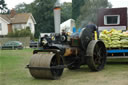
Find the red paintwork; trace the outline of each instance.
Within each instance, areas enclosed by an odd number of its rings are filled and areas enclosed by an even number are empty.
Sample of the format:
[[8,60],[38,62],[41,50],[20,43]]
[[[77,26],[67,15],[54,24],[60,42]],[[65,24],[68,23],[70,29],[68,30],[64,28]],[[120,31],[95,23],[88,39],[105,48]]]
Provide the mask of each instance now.
[[[127,8],[108,8],[104,9],[99,9],[98,14],[98,21],[97,25],[100,26],[127,26]],[[104,25],[104,15],[120,15],[120,24],[118,25]]]

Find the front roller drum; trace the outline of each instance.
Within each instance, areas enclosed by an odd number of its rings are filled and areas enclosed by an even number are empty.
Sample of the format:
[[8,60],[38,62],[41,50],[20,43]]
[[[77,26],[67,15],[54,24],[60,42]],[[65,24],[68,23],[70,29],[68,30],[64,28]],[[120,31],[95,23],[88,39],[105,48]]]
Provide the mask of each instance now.
[[31,59],[29,65],[29,70],[31,75],[35,78],[51,79],[57,79],[62,75],[63,71],[64,68],[56,68],[57,66],[62,65],[63,65],[63,62],[61,58],[58,60],[60,60],[59,63],[57,58],[59,58],[53,53],[44,53],[42,54],[34,54]]

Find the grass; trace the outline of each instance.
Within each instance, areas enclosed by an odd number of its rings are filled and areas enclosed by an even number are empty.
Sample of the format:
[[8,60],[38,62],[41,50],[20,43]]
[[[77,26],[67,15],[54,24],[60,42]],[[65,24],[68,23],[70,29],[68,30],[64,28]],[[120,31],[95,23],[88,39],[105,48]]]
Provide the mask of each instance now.
[[[25,68],[25,67],[28,63],[30,59],[30,56],[32,56],[32,49],[26,49],[22,50],[0,50],[0,85],[115,85],[128,85],[128,64],[125,62],[128,62],[128,59],[120,59],[108,60],[108,64],[105,67],[105,69],[99,72],[90,72],[90,71],[87,66],[82,67],[82,68],[77,70],[71,71],[67,69],[65,69],[63,74],[61,78],[59,80],[55,80],[35,79],[30,75],[28,69]],[[123,62],[121,63],[119,63],[119,62]],[[110,63],[113,62],[115,63]],[[118,62],[117,64],[117,60]]]

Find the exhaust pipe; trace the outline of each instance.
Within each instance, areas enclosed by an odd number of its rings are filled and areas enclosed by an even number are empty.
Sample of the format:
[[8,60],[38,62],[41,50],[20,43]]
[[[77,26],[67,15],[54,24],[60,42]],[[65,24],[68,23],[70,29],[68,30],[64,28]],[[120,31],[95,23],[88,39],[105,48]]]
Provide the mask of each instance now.
[[55,29],[55,33],[60,33],[60,26],[61,16],[60,12],[61,14],[61,10],[59,0],[57,0],[56,4],[55,2],[54,13],[54,21]]

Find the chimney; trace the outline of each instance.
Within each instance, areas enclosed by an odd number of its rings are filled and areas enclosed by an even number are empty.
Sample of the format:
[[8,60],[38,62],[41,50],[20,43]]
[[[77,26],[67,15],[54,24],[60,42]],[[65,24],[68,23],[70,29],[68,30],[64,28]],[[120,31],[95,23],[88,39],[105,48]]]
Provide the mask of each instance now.
[[60,9],[61,11],[60,4],[59,0],[57,0],[56,4],[55,2],[54,13],[54,19],[55,29],[55,33],[60,33],[60,24],[61,18],[59,17],[61,17],[60,13],[61,13]]
[[16,14],[16,12],[13,8],[10,13],[11,18],[13,18]]

